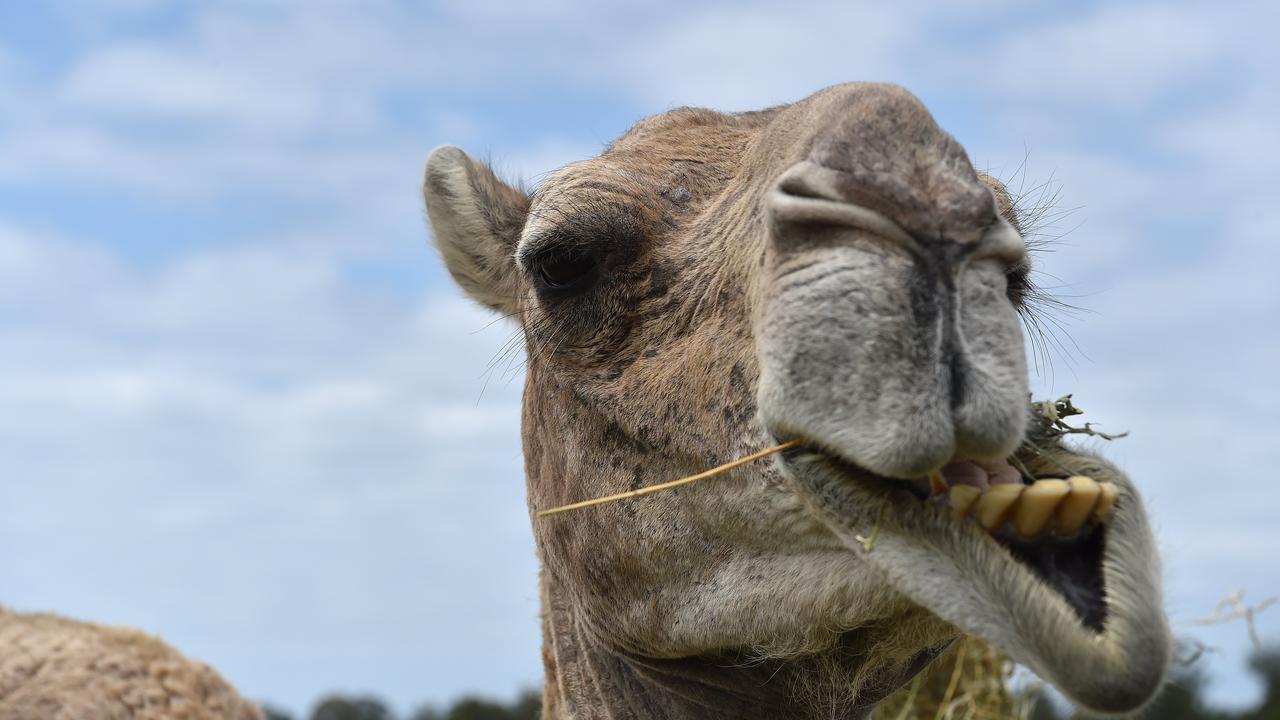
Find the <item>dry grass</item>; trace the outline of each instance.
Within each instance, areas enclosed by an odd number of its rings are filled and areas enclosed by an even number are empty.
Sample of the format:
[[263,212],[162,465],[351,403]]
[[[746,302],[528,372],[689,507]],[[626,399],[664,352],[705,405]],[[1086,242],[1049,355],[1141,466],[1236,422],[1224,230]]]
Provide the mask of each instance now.
[[[915,680],[886,699],[871,716],[876,720],[1027,720],[1040,714],[1034,714],[1036,702],[1043,702],[1043,684],[1038,682],[1012,682],[1017,667],[1003,652],[974,637],[966,636]],[[1251,606],[1243,601],[1244,592],[1237,590],[1220,602],[1211,616],[1191,622],[1193,626],[1240,622],[1245,625],[1256,652],[1261,652],[1264,648],[1254,624],[1258,615],[1274,605],[1280,605],[1280,597],[1269,597]],[[1184,670],[1202,659],[1204,653],[1213,649],[1190,637],[1182,637],[1180,644],[1191,653],[1175,662]],[[1139,717],[1163,717],[1157,711]],[[1071,717],[1092,717],[1078,712]],[[1178,676],[1175,668],[1173,679],[1176,686]]]
[[1010,690],[1010,682],[1015,670],[1015,664],[1000,651],[976,638],[965,636],[915,680],[892,695],[877,708],[873,716],[877,720],[1020,720],[1029,717],[1033,702],[1028,696],[1016,694]]
[[672,488],[712,477],[719,474],[770,455],[801,446],[797,438],[778,445],[768,448],[700,473],[660,484],[612,495],[582,501],[553,508],[541,510],[536,513],[538,517],[543,517],[629,498],[637,497]]

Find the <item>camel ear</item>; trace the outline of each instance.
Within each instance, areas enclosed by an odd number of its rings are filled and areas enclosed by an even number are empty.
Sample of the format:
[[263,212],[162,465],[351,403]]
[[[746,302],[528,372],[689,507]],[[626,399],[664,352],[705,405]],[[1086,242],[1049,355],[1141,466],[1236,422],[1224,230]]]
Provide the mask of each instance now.
[[519,236],[529,209],[530,199],[525,193],[502,182],[487,165],[474,161],[457,147],[445,146],[433,151],[427,160],[423,191],[435,243],[451,275],[463,290],[475,300],[504,314],[515,313],[519,285],[514,255]]

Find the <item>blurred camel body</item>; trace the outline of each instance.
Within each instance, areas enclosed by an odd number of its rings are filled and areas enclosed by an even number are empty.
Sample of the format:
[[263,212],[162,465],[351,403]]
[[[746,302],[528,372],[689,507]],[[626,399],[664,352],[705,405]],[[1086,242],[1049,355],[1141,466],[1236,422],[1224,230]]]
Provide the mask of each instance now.
[[54,615],[17,613],[0,608],[0,720],[262,720],[263,715],[256,705],[243,698],[211,667],[186,657],[159,639],[135,630],[97,625],[62,618]]

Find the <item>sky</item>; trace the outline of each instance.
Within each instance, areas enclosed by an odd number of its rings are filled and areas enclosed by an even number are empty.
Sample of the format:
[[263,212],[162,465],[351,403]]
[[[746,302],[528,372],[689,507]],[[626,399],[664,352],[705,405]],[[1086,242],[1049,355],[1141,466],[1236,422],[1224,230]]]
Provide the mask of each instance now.
[[[215,666],[246,695],[300,713],[324,692],[373,692],[401,711],[475,692],[502,698],[541,683],[534,552],[524,502],[518,423],[522,357],[500,355],[518,331],[461,298],[431,248],[419,191],[422,165],[432,147],[453,143],[530,184],[561,164],[592,155],[642,117],[684,104],[743,111],[794,100],[849,79],[899,82],[918,95],[979,165],[1036,201],[1054,200],[1044,235],[1059,238],[1038,259],[1042,281],[1078,307],[1032,383],[1042,397],[1071,393],[1103,429],[1131,433],[1103,449],[1144,489],[1164,554],[1169,614],[1178,633],[1212,646],[1204,661],[1218,702],[1243,704],[1258,692],[1243,667],[1249,643],[1243,626],[1195,627],[1233,589],[1255,602],[1280,592],[1280,492],[1270,468],[1280,434],[1280,282],[1280,186],[1278,5],[1263,2],[1022,4],[1000,0],[904,3],[495,2],[185,2],[72,0],[62,3],[0,3],[0,604],[144,628]],[[1280,643],[1280,611],[1258,617],[1262,638]]]

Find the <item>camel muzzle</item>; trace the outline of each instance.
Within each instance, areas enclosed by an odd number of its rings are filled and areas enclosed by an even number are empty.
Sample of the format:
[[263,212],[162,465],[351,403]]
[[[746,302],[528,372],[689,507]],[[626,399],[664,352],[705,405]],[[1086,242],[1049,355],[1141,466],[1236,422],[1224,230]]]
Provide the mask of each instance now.
[[869,194],[853,191],[848,173],[805,160],[785,172],[765,199],[769,233],[765,306],[758,338],[762,361],[761,406],[769,423],[784,434],[801,436],[881,476],[906,479],[922,476],[956,459],[1002,459],[1014,451],[1025,434],[1028,381],[1020,322],[1007,294],[1007,272],[1026,256],[1021,236],[993,210],[994,198],[985,190],[989,213],[937,229],[937,236],[920,236],[881,210],[846,199]]

